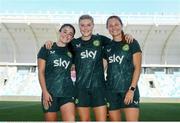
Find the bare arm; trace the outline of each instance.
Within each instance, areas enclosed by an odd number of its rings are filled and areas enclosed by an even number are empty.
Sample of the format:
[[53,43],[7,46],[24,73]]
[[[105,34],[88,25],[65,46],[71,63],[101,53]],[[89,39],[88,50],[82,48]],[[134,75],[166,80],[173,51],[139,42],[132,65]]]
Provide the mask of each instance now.
[[139,53],[135,53],[133,56],[133,57],[134,69],[135,67],[134,71],[131,85],[132,87],[136,87],[137,85],[137,83],[139,79],[141,71],[141,61],[142,57],[140,52],[137,52]]
[[42,59],[38,59],[38,75],[40,84],[42,91],[43,92],[47,91],[46,85],[45,82],[45,67],[46,61]]
[[106,81],[107,73],[107,69],[108,67],[107,60],[103,59],[104,74],[105,79]]
[[[141,71],[141,61],[142,57],[140,52],[136,53],[133,55],[133,57],[134,71],[132,80],[131,84],[131,88],[132,87],[136,88],[140,75]],[[135,91],[128,90],[127,92],[124,100],[125,104],[127,104],[127,105],[133,102],[134,92]]]
[[52,98],[48,91],[46,87],[45,74],[45,67],[46,61],[42,59],[39,58],[38,61],[38,72],[39,82],[42,90],[43,96],[43,103],[46,107],[50,107],[48,106],[51,105]]
[[108,66],[107,65],[107,60],[103,59],[103,61],[104,73],[106,71]]

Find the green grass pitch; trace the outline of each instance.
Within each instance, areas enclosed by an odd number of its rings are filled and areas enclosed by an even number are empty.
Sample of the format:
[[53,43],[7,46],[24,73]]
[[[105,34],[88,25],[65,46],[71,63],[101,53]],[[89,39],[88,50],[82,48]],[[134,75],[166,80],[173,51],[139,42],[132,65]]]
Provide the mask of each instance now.
[[[40,102],[17,102],[1,101],[0,104],[0,121],[43,121],[43,113],[41,109],[41,105]],[[140,121],[180,121],[180,103],[141,103],[140,108]],[[91,114],[91,117],[94,122],[94,117],[92,112]],[[78,122],[78,118],[77,116],[77,120]],[[61,120],[60,117],[59,120]],[[124,121],[124,116],[123,119]]]

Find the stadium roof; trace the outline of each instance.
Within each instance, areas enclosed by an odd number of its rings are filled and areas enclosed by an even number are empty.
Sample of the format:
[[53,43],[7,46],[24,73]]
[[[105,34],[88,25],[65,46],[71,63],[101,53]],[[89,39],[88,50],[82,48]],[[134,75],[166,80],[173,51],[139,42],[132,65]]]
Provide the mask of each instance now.
[[[48,12],[46,13],[10,13],[0,13],[0,65],[11,64],[36,64],[36,59],[37,53],[40,47],[48,40],[57,41],[58,37],[58,30],[60,26],[64,23],[72,23],[76,28],[77,32],[75,37],[81,36],[78,29],[78,19],[80,15],[85,13],[52,13]],[[143,65],[156,65],[154,64],[163,65],[180,65],[180,14],[167,15],[161,14],[146,15],[148,14],[141,15],[143,14],[123,14],[117,14],[121,17],[124,24],[124,28],[125,32],[133,35],[137,39],[141,46],[143,53]],[[105,27],[106,20],[109,15],[101,14],[94,14],[88,13],[94,17],[95,21],[95,26],[94,33],[102,34],[110,37]]]

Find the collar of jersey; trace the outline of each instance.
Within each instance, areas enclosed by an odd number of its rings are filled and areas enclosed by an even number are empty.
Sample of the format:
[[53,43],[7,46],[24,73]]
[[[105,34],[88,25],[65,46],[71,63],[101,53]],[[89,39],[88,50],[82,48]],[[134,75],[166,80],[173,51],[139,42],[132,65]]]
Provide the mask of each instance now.
[[66,47],[61,47],[56,44],[56,42],[54,42],[52,46],[52,48],[59,49],[66,49],[68,47],[64,46]]
[[85,44],[90,43],[91,43],[93,38],[94,38],[94,35],[92,35],[90,39],[85,41],[83,40],[81,39],[83,38],[80,38],[81,42]]

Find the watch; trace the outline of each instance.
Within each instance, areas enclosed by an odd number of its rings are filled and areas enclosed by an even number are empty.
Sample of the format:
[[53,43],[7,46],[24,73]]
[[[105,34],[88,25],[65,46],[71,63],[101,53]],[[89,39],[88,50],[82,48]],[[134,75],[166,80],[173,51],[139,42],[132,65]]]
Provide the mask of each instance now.
[[135,87],[131,86],[130,86],[129,90],[133,91],[133,92],[137,89]]

